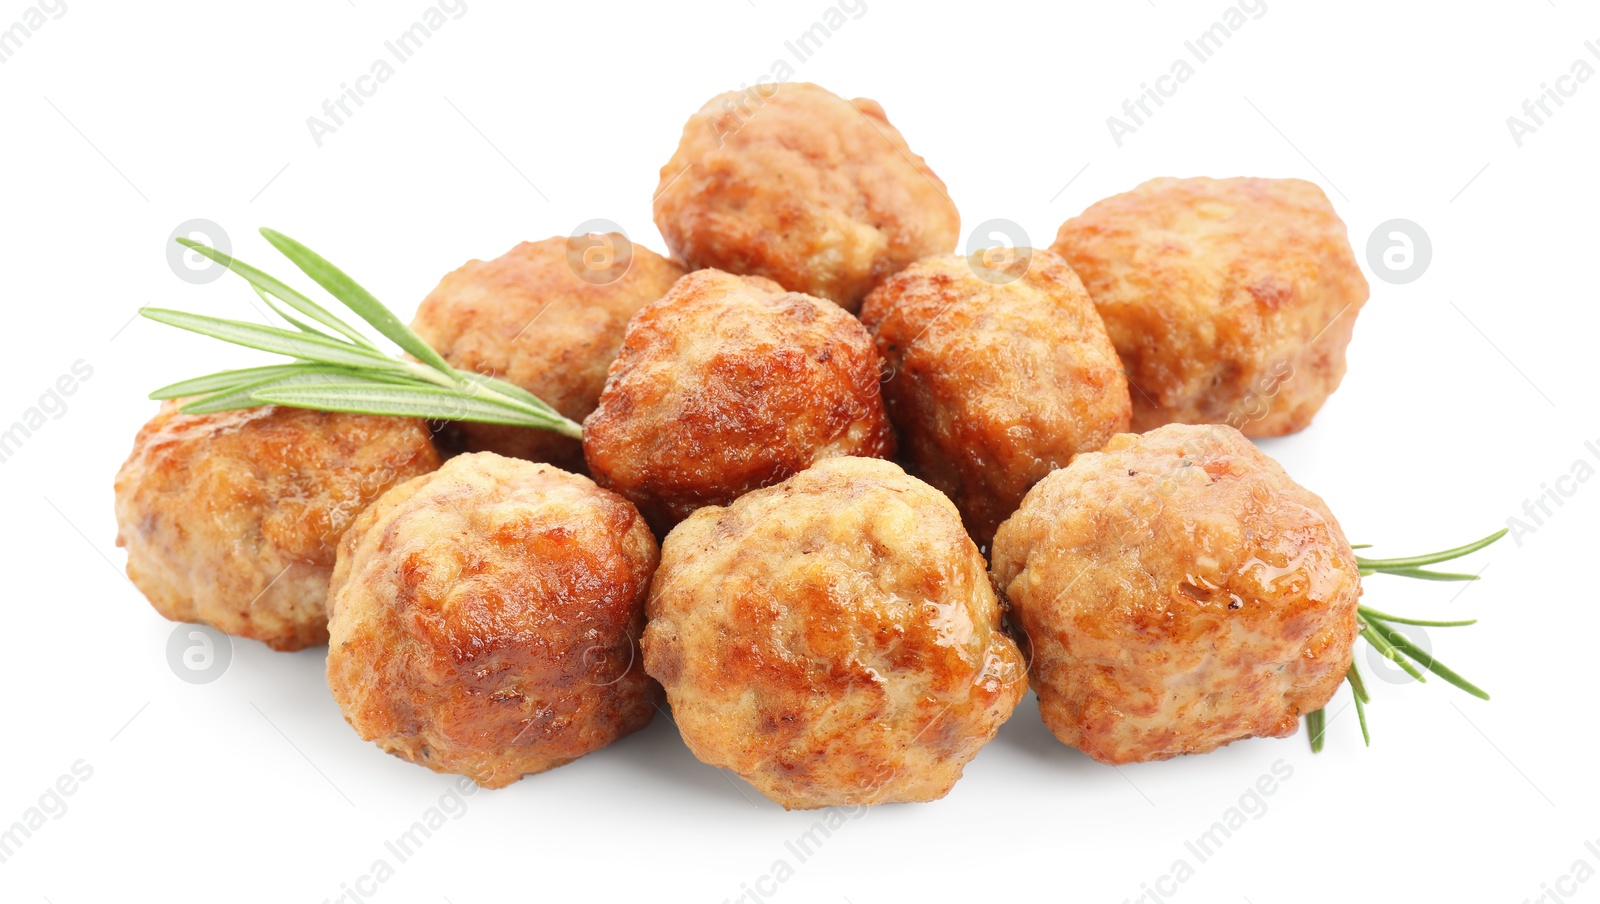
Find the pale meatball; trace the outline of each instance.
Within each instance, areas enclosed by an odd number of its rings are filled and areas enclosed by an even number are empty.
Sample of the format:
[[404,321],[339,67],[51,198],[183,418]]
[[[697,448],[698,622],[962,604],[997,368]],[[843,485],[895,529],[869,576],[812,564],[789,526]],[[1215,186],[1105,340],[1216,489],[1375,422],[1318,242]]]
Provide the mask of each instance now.
[[888,457],[896,448],[880,394],[880,358],[864,326],[834,304],[796,292],[786,292],[769,280],[707,270],[684,276],[665,297],[642,310],[631,322],[597,408],[585,422],[584,454],[597,482],[630,498],[661,533],[703,505],[725,505],[749,490],[779,482],[823,458],[842,455]]
[[890,378],[882,385],[887,411],[917,475],[951,497],[980,548],[987,548],[999,523],[1012,514],[1033,484],[1080,452],[1093,451],[1130,425],[1129,391],[1115,351],[1087,293],[1067,263],[1049,251],[1020,248],[929,258],[895,275],[868,295],[861,316],[889,365]]
[[1062,226],[1052,249],[1067,259],[1093,298],[1134,387],[1132,429],[1142,432],[1167,423],[1225,423],[1251,436],[1279,436],[1302,430],[1340,383],[1346,369],[1345,351],[1369,289],[1347,239],[1346,228],[1319,187],[1298,179],[1160,179],[1097,203]]
[[[411,327],[454,367],[507,380],[541,398],[565,416],[579,422],[596,407],[609,366],[619,348],[628,319],[644,305],[661,297],[685,271],[681,266],[617,234],[593,235],[521,243],[501,257],[487,262],[472,260],[446,276],[420,305]],[[580,441],[545,430],[505,425],[458,422],[447,427],[452,446],[551,463],[570,470],[583,467]]]
[[735,273],[766,276],[791,289],[831,300],[854,312],[867,292],[885,277],[923,257],[953,251],[959,235],[959,215],[942,182],[910,148],[876,102],[864,99],[848,101],[810,83],[783,83],[723,94],[711,100],[686,123],[678,148],[662,170],[654,205],[654,220],[672,252],[695,268],[716,268]]
[[279,650],[295,650],[327,641],[326,599],[339,538],[366,506],[392,486],[439,467],[439,459],[425,424],[417,420],[334,413],[270,406],[200,415],[181,414],[170,401],[138,432],[132,452],[114,479],[118,545],[127,548],[127,575],[161,615],[175,621],[204,623],[231,635],[255,639]]
[[1059,739],[1104,763],[1121,764],[1206,752],[1241,738],[1293,735],[1301,715],[1322,708],[1340,685],[1351,662],[1360,585],[1357,561],[1336,520],[1321,499],[1292,481],[1282,468],[1231,427],[1170,425],[1141,435],[1119,434],[1101,452],[1084,454],[1038,483],[994,538],[994,573],[1012,608],[1012,617],[1031,644],[1032,681],[1044,721]]
[[783,483],[745,496],[726,508],[703,508],[668,535],[650,601],[643,651],[647,671],[663,683],[684,740],[701,761],[731,770],[788,809],[935,800],[949,792],[969,760],[991,739],[1025,693],[1025,663],[1000,624],[1001,611],[983,562],[948,499],[887,461],[838,457],[818,464]]
[[395,755],[439,772],[460,773],[489,788],[498,788],[593,752],[648,724],[658,704],[660,689],[644,672],[636,643],[644,626],[644,602],[659,557],[656,541],[632,505],[589,480],[551,467],[483,452],[455,457],[436,472],[391,490],[359,518],[341,543],[330,598],[330,649],[326,670],[333,695],[357,733]]

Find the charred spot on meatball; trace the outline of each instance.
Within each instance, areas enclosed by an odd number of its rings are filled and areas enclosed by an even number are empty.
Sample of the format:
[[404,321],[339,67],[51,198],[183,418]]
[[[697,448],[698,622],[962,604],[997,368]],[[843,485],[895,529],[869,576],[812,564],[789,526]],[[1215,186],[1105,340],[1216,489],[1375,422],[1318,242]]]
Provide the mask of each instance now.
[[861,315],[889,366],[883,389],[888,414],[916,474],[952,498],[979,547],[987,548],[999,523],[1012,514],[1034,483],[1081,452],[1093,451],[1129,427],[1130,403],[1126,380],[1102,322],[1076,275],[1057,254],[1021,247],[997,256],[984,252],[928,258],[893,276],[867,296]]
[[779,482],[823,458],[842,455],[886,457],[896,448],[880,395],[880,358],[864,326],[834,304],[796,292],[786,292],[770,280],[706,270],[684,276],[665,297],[643,308],[630,323],[596,410],[585,420],[584,452],[596,482],[632,500],[661,534],[701,506],[726,504],[748,491]]
[[925,256],[953,251],[958,237],[959,216],[941,181],[911,149],[877,103],[863,99],[848,101],[810,83],[784,83],[724,94],[712,99],[687,121],[677,151],[661,170],[653,218],[672,252],[693,267],[770,277],[788,289],[829,299],[854,312],[867,292],[888,275]]
[[1000,625],[1001,611],[982,557],[961,526],[959,515],[947,498],[886,460],[830,458],[776,486],[750,493],[727,507],[703,508],[672,531],[663,543],[662,564],[651,591],[644,645],[645,668],[664,685],[683,739],[701,761],[731,770],[788,809],[934,800],[948,793],[971,758],[991,739],[1026,691],[1022,656]]
[[1168,423],[1218,423],[1233,426],[1250,436],[1280,436],[1304,429],[1343,378],[1354,321],[1369,295],[1342,222],[1319,187],[1298,179],[1160,179],[1097,203],[1062,226],[1052,248],[1069,262],[1093,298],[1134,386],[1132,428],[1141,432]]
[[179,413],[177,402],[168,402],[140,431],[115,480],[117,543],[127,549],[127,575],[160,614],[171,620],[204,623],[228,634],[257,640],[287,652],[327,641],[326,601],[339,538],[366,506],[392,486],[439,467],[439,460],[426,425],[418,420],[334,413],[270,406],[197,415]]
[[[629,318],[644,305],[661,297],[685,271],[681,266],[615,233],[521,243],[501,257],[488,261],[471,261],[444,277],[420,306],[411,327],[455,368],[504,379],[541,398],[565,416],[579,422],[595,408]],[[446,428],[451,447],[464,451],[490,451],[513,457],[548,462],[572,471],[584,466],[580,442],[543,429],[457,421]]]
[[1032,645],[1031,678],[1045,723],[1060,740],[1105,763],[1124,764],[1206,752],[1239,739],[1294,734],[1301,715],[1323,708],[1343,680],[1351,661],[1361,587],[1355,556],[1328,507],[1230,426],[1168,425],[1142,435],[1122,434],[1040,481],[994,538],[994,574],[1010,603],[1010,616]]
[[562,765],[646,726],[655,710],[661,689],[644,673],[637,642],[644,625],[644,603],[658,558],[657,543],[631,503],[583,478],[551,467],[482,452],[455,457],[437,471],[391,489],[359,518],[340,544],[329,604],[331,641],[326,671],[335,698],[355,731],[392,754],[440,772],[459,773],[490,789]]

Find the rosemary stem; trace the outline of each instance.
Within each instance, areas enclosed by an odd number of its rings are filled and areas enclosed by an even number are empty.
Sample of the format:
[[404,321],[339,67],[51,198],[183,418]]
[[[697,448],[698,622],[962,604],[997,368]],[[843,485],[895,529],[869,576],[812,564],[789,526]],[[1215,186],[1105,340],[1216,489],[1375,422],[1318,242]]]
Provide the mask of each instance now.
[[405,359],[404,364],[409,375],[423,381],[429,382],[450,389],[458,389],[463,385],[461,380],[431,367]]

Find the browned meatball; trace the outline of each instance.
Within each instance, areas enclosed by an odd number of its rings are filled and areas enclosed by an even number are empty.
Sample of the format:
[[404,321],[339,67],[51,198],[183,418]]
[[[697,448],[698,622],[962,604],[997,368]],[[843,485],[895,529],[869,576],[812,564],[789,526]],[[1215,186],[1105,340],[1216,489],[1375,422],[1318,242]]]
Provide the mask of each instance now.
[[1093,298],[1133,384],[1133,429],[1141,432],[1166,423],[1226,423],[1251,436],[1279,436],[1303,429],[1339,384],[1346,369],[1345,349],[1369,289],[1347,240],[1346,228],[1318,186],[1296,179],[1161,179],[1099,202],[1062,226],[1052,249],[1067,259]]
[[366,506],[393,485],[436,468],[440,464],[425,423],[416,420],[332,413],[270,406],[200,415],[181,414],[170,401],[138,432],[133,450],[114,480],[118,544],[127,548],[127,575],[163,617],[176,621],[202,622],[229,634],[259,640],[278,650],[295,650],[327,641],[326,600],[339,537]]
[[498,788],[593,752],[649,723],[661,691],[644,673],[636,644],[644,623],[643,606],[658,558],[657,543],[630,503],[587,479],[544,465],[478,452],[453,458],[436,472],[392,489],[358,519],[341,543],[330,598],[329,684],[347,719],[360,735],[393,754],[437,771],[464,774],[485,787]]
[[1350,666],[1360,586],[1357,561],[1337,522],[1320,498],[1293,482],[1278,465],[1231,427],[1171,425],[1140,435],[1119,434],[1099,453],[1084,454],[1038,483],[994,538],[994,573],[1032,647],[1032,681],[1045,723],[1060,740],[1105,763],[1122,764],[1206,752],[1241,738],[1292,735],[1301,715],[1324,707]]
[[854,312],[867,292],[888,275],[925,256],[953,251],[959,235],[959,214],[938,177],[910,148],[876,102],[864,99],[847,101],[811,83],[784,83],[724,94],[712,99],[686,123],[676,153],[662,169],[654,206],[655,221],[671,251],[694,267],[770,277],[789,289],[827,298]]
[[[493,261],[471,261],[444,277],[420,306],[411,327],[454,367],[504,379],[536,395],[573,420],[580,421],[594,409],[629,318],[644,305],[661,297],[684,272],[681,266],[615,233],[525,242]],[[452,442],[468,451],[486,451],[578,469],[583,465],[581,443],[549,431],[515,426],[461,422],[449,427]]]
[[1020,653],[1000,627],[1000,609],[983,562],[947,498],[888,462],[854,457],[826,460],[778,485],[748,494],[726,508],[703,508],[668,535],[649,603],[650,621],[643,640],[646,670],[663,683],[684,740],[700,760],[732,770],[787,809],[935,800],[948,793],[967,763],[994,734],[1025,693],[1025,669]]
[[706,270],[686,275],[664,298],[644,308],[631,322],[597,408],[585,422],[584,454],[597,482],[630,498],[662,533],[701,506],[726,504],[750,490],[778,482],[821,459],[836,455],[889,456],[895,445],[879,392],[880,359],[864,327],[834,304],[795,292],[786,292],[769,280]]
[[1112,435],[1129,429],[1130,404],[1127,384],[1106,331],[1076,275],[1060,257],[1048,251],[1023,248],[930,258],[895,275],[868,295],[861,314],[891,369],[883,388],[888,414],[918,475],[951,497],[980,548],[987,548],[999,523],[1013,513],[1032,484],[1079,453],[1099,449]]

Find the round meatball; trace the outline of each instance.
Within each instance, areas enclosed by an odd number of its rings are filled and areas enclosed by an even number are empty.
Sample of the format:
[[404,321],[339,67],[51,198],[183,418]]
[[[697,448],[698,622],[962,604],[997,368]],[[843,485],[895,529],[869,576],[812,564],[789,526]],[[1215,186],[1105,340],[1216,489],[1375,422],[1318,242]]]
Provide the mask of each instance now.
[[647,671],[663,683],[684,740],[700,760],[735,772],[770,798],[790,809],[934,800],[947,794],[973,756],[991,739],[1025,693],[1025,665],[1016,646],[1001,628],[999,604],[980,555],[947,498],[885,460],[836,458],[818,464],[779,485],[748,494],[726,508],[703,508],[668,535],[650,599],[643,651]]
[[1014,512],[1034,483],[1081,452],[1097,450],[1115,434],[1129,428],[1130,402],[1126,380],[1102,322],[1076,275],[1060,257],[1046,250],[1021,249],[929,258],[898,273],[868,295],[861,314],[891,370],[883,389],[888,414],[918,475],[951,497],[980,548],[987,548],[998,525]]
[[789,289],[832,300],[854,312],[865,294],[886,276],[923,257],[953,251],[959,234],[959,215],[942,182],[910,148],[876,102],[864,99],[847,101],[811,83],[783,83],[727,93],[712,99],[686,123],[676,153],[663,168],[653,206],[655,222],[671,250],[691,266],[770,277]]
[[[503,379],[535,394],[570,419],[580,421],[594,409],[629,319],[640,307],[662,296],[685,271],[681,266],[615,233],[525,242],[493,261],[471,261],[446,276],[420,306],[411,327],[454,367]],[[583,467],[581,443],[550,431],[516,426],[459,422],[447,427],[452,447],[553,463],[569,470]]]
[[1369,289],[1349,244],[1345,227],[1318,186],[1297,179],[1161,179],[1099,202],[1062,226],[1052,249],[1067,259],[1093,298],[1134,387],[1132,429],[1142,432],[1167,423],[1226,423],[1251,436],[1280,436],[1303,429],[1339,384],[1346,370],[1345,349]]
[[1104,763],[1121,764],[1206,752],[1241,738],[1293,735],[1301,715],[1322,708],[1345,678],[1357,629],[1359,566],[1337,522],[1320,498],[1293,482],[1280,467],[1231,427],[1170,425],[1142,435],[1119,434],[1099,453],[1086,453],[1038,483],[994,538],[994,573],[1012,606],[1012,616],[1031,644],[1032,681],[1045,723],[1059,739]]
[[860,322],[830,302],[782,289],[770,280],[707,270],[683,277],[666,296],[642,310],[630,323],[596,410],[585,421],[584,453],[597,482],[630,498],[661,533],[705,505],[725,505],[751,489],[779,482],[822,458],[841,455],[888,457],[896,448],[880,395],[880,357]]
[[392,486],[440,466],[426,423],[418,420],[334,413],[269,406],[199,415],[180,414],[177,403],[169,402],[137,434],[132,452],[114,479],[118,545],[127,548],[127,575],[161,615],[174,621],[204,623],[228,634],[259,640],[277,650],[294,650],[327,642],[326,600],[339,537],[366,506]]
[[658,559],[657,542],[629,502],[586,479],[548,466],[481,452],[454,457],[436,472],[395,487],[360,517],[341,543],[329,601],[331,638],[327,669],[333,695],[356,732],[394,755],[437,771],[462,774],[494,789],[569,762],[646,726],[657,707],[661,689],[644,673],[636,642],[644,626],[644,603]]

